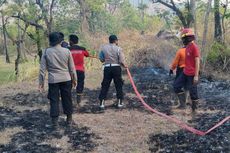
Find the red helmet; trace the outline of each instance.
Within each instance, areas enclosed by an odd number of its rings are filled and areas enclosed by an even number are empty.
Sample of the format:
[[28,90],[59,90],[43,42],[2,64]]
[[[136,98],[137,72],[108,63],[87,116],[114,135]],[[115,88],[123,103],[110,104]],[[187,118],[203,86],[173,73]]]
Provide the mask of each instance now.
[[189,36],[195,36],[195,35],[192,29],[190,28],[185,28],[181,30],[181,38],[183,38]]

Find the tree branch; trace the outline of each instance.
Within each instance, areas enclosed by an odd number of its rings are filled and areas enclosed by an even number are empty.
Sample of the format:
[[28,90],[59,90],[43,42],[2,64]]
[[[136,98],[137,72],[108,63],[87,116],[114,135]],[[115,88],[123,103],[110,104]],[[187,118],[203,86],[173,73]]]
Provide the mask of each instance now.
[[33,21],[29,21],[26,19],[22,17],[17,15],[14,15],[10,17],[16,18],[21,20],[27,24],[32,25],[30,26],[34,26],[40,29],[44,30],[44,27],[41,25]]
[[160,3],[165,6],[171,9],[175,12],[182,23],[184,27],[190,26],[187,24],[189,23],[187,23],[185,18],[183,14],[176,6],[174,0],[170,0],[171,5],[168,3],[164,1],[160,0],[152,0],[153,3]]
[[152,0],[154,4],[155,3],[160,3],[165,6],[171,9],[174,9],[173,5],[171,5],[161,0]]

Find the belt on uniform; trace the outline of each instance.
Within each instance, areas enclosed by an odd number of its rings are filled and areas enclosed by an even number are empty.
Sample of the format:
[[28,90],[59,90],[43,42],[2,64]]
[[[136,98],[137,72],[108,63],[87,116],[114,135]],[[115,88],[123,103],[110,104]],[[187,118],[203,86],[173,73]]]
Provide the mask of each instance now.
[[120,64],[105,64],[104,67],[109,67],[120,66]]

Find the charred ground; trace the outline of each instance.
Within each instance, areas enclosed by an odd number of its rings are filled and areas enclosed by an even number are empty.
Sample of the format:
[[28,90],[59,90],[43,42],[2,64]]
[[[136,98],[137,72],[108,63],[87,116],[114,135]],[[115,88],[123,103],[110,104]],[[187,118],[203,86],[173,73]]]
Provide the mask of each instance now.
[[[100,112],[97,107],[98,103],[97,98],[100,88],[100,83],[102,75],[100,70],[94,70],[87,74],[87,78],[85,94],[83,98],[83,105],[80,109],[75,108],[74,118],[76,125],[71,129],[66,128],[63,115],[60,119],[60,133],[53,133],[50,127],[50,122],[48,110],[48,102],[46,98],[46,93],[42,94],[37,93],[34,83],[24,83],[13,88],[10,87],[1,89],[0,126],[1,137],[0,146],[0,152],[17,152],[21,153],[28,152],[101,152],[109,153],[116,152],[175,152],[195,152],[210,153],[221,152],[226,153],[230,151],[230,127],[228,122],[208,135],[203,137],[197,136],[179,128],[174,124],[156,115],[151,113],[144,108],[134,94],[125,72],[124,73],[125,86],[124,90],[126,93],[125,103],[126,105],[124,109],[120,110],[115,109],[112,105],[115,101],[115,93],[114,87],[111,87],[108,97],[110,97],[106,102],[107,108],[104,113]],[[173,78],[168,77],[167,72],[160,68],[147,67],[149,68],[131,68],[131,70],[136,84],[143,97],[150,106],[169,115],[175,116],[192,126],[204,131],[208,129],[223,118],[229,115],[230,101],[229,94],[230,86],[228,81],[213,80],[202,78],[199,86],[201,99],[199,110],[196,114],[191,114],[189,107],[184,111],[180,111],[172,108],[172,105],[177,102],[172,89]]]

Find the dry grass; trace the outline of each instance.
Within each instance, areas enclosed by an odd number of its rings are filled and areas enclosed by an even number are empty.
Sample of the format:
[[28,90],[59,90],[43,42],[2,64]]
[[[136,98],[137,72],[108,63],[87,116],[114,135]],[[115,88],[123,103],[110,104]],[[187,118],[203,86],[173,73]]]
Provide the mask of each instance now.
[[166,69],[169,69],[169,67],[173,58],[174,58],[176,52],[180,47],[180,45],[176,46],[175,43],[175,42],[168,40],[164,40],[152,37],[151,38],[150,36],[145,38],[148,43],[148,45],[149,46],[138,49],[131,53],[132,63],[133,65],[140,66],[157,66],[162,67]]

